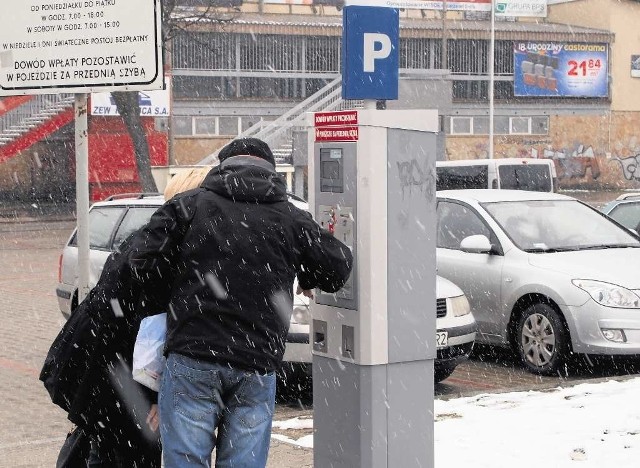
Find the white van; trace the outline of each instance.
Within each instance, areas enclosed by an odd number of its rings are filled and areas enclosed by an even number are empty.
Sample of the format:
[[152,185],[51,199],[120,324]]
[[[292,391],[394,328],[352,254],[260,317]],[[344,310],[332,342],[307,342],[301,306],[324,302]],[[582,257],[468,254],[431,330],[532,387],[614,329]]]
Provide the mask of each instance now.
[[436,161],[437,190],[474,189],[510,189],[549,192],[554,192],[556,173],[554,162],[549,159],[515,158],[496,159],[441,161]]

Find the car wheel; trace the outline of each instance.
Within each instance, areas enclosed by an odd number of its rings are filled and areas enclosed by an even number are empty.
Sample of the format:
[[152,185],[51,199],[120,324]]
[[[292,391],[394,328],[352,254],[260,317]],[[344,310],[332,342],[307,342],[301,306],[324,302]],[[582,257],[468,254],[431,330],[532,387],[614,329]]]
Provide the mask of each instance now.
[[525,310],[518,323],[516,342],[518,353],[525,367],[531,372],[544,375],[551,375],[556,374],[558,370],[564,363],[569,351],[569,334],[558,312],[547,304],[539,303],[531,306]]
[[436,368],[434,371],[434,381],[435,383],[439,383],[444,380],[451,376],[455,369],[455,367],[450,367],[452,368]]

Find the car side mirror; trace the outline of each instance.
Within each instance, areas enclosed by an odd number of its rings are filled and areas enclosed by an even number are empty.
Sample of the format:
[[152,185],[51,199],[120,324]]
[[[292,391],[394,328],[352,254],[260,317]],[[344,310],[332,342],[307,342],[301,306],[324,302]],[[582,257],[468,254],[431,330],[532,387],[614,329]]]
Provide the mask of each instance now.
[[487,237],[483,235],[473,235],[467,237],[462,240],[460,246],[460,250],[469,253],[477,253],[490,254],[493,250],[491,243]]

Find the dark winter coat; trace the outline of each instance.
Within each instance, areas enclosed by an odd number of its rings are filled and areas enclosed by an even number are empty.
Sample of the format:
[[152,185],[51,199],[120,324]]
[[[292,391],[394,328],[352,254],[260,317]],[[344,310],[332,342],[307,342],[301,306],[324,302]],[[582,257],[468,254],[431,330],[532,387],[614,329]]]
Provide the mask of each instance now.
[[209,172],[201,187],[178,195],[169,201],[154,214],[131,250],[130,263],[149,294],[153,294],[173,268],[175,273],[169,306],[166,351],[245,369],[264,372],[277,369],[281,363],[293,302],[293,282],[297,274],[300,286],[306,290],[318,287],[327,292],[335,292],[343,286],[350,274],[352,255],[348,248],[316,224],[308,213],[297,208],[288,201],[284,184],[275,171],[262,165],[238,164],[237,158],[231,158]]
[[133,381],[130,369],[134,345],[141,318],[161,311],[161,305],[142,296],[138,284],[130,279],[130,269],[126,265],[128,243],[124,243],[121,251],[115,251],[107,260],[98,283],[79,305],[65,324],[52,345],[46,358],[40,377],[49,393],[53,402],[68,412],[69,419],[88,433],[106,441],[106,445],[127,447],[144,438],[151,440],[157,436],[148,431],[144,423],[152,401],[157,394]]

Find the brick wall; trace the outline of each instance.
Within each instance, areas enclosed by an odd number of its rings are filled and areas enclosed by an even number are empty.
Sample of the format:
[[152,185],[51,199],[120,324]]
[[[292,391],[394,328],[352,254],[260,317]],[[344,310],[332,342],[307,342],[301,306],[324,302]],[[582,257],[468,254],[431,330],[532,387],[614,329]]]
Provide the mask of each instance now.
[[[544,157],[554,159],[558,174],[558,184],[560,188],[615,189],[640,189],[640,112],[614,112],[600,115],[562,116],[550,116],[549,135],[506,136],[497,134],[494,143],[495,157]],[[488,151],[488,136],[448,136],[446,145],[447,159],[475,159],[486,158]]]

